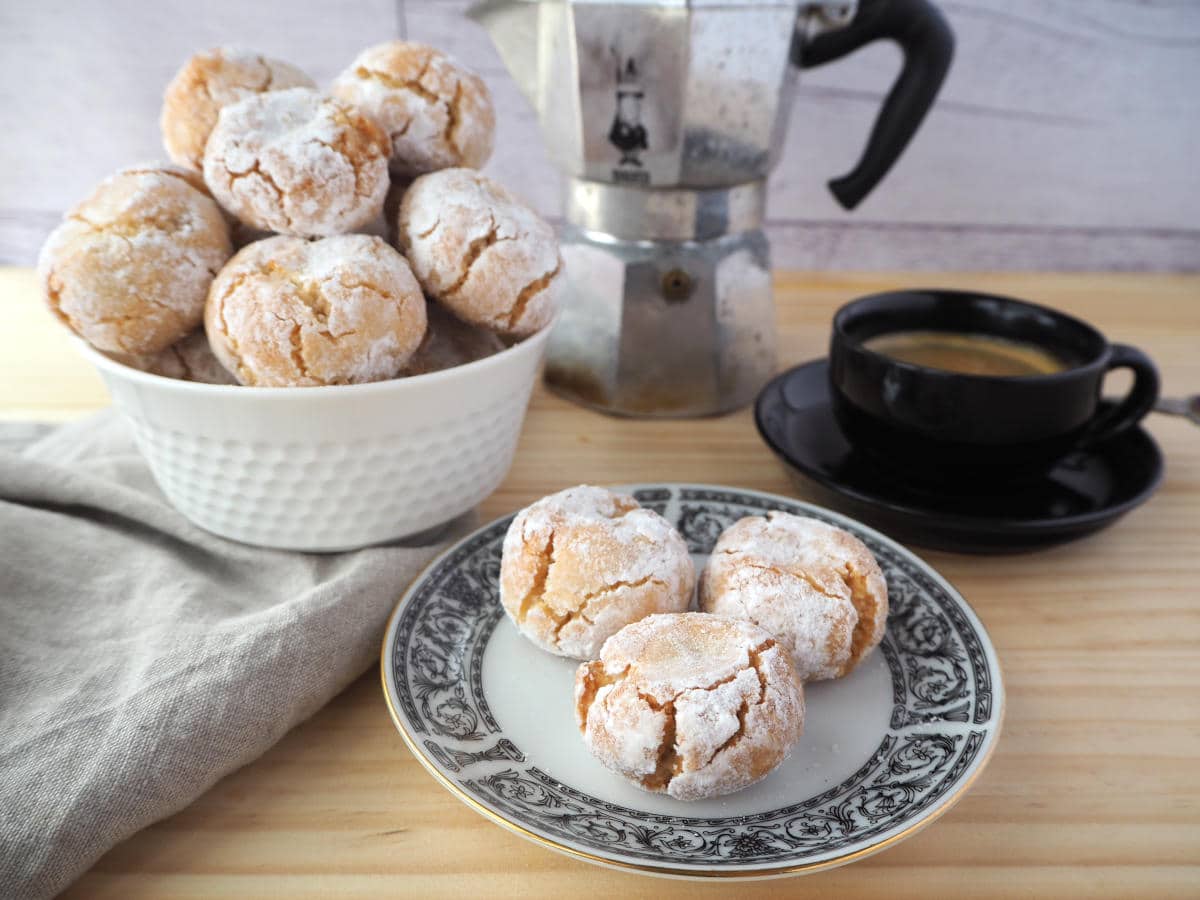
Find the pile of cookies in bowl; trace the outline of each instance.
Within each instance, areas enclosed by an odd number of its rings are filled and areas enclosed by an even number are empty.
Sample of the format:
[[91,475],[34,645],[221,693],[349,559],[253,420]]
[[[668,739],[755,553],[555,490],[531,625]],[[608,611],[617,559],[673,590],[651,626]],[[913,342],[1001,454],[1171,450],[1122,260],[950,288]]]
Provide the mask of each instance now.
[[[491,155],[496,118],[487,86],[478,76],[431,46],[395,41],[362,51],[324,93],[296,66],[246,51],[219,49],[195,54],[166,88],[160,125],[171,164],[137,165],[111,175],[65,216],[41,249],[39,271],[46,303],[97,366],[169,499],[194,522],[230,538],[296,549],[341,549],[409,535],[453,518],[493,491],[507,470],[564,280],[554,229],[500,184],[477,171]],[[323,459],[350,459],[362,474],[353,490],[343,481],[318,492],[308,486]],[[228,484],[235,477],[271,486],[260,503],[248,502]],[[259,465],[271,448],[296,461],[294,478]],[[415,456],[444,466],[441,481],[404,462]],[[323,522],[315,536],[299,523],[318,510]],[[363,497],[370,503],[375,523],[364,527]]]
[[876,558],[862,541],[845,530],[818,520],[779,511],[740,519],[722,531],[698,577],[684,539],[667,520],[629,495],[582,484],[541,499],[515,515],[503,539],[498,592],[506,614],[525,638],[541,650],[580,661],[574,680],[574,717],[587,749],[606,768],[637,788],[683,800],[698,800],[738,791],[764,778],[784,761],[803,733],[805,717],[804,683],[841,678],[855,670],[883,639],[888,612],[888,587]]

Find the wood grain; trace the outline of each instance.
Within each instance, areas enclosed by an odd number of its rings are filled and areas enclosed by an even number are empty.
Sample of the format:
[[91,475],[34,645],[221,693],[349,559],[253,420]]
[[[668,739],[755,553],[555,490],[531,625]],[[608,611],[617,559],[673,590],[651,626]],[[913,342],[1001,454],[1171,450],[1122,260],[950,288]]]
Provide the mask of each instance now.
[[[1105,532],[1066,546],[1021,556],[983,558],[919,551],[963,592],[986,623],[999,652],[1009,694],[1004,732],[989,768],[958,806],[927,830],[886,852],[845,868],[791,881],[738,885],[738,894],[749,899],[794,895],[901,898],[1038,896],[1194,897],[1200,880],[1200,749],[1200,588],[1200,430],[1179,419],[1153,415],[1147,423],[1169,460],[1166,481],[1154,499]],[[225,779],[188,808],[114,848],[68,893],[68,897],[368,897],[613,896],[649,898],[728,897],[729,885],[675,883],[604,870],[551,853],[491,825],[441,789],[404,747],[387,714],[374,668],[259,760]],[[682,480],[720,482],[799,496],[754,432],[749,412],[689,423],[615,420],[575,408],[539,389],[533,400],[514,467],[502,486],[481,508],[485,518],[500,515],[571,483]],[[994,274],[938,275],[939,284],[1016,294],[1082,315],[1113,338],[1143,347],[1157,359],[1168,394],[1200,390],[1200,277]],[[0,334],[0,415],[71,417],[105,404],[103,387],[41,306],[28,270],[0,270],[0,303],[16,317]],[[822,354],[833,309],[855,295],[929,281],[925,275],[782,275],[777,279],[783,358],[791,363]]]
[[[1200,5],[1176,0],[1009,0],[939,0],[958,37],[956,60],[938,103],[891,176],[853,215],[838,208],[823,185],[852,166],[900,63],[897,48],[884,42],[801,76],[784,155],[771,183],[768,228],[780,267],[822,269],[959,268],[1195,271],[1200,265],[1200,167],[1194,164],[1200,129]],[[469,0],[270,0],[248,5],[235,0],[87,3],[82,0],[13,0],[0,6],[0,105],[11,124],[0,149],[0,262],[30,264],[57,215],[102,176],[124,164],[159,155],[157,117],[162,88],[188,52],[224,42],[251,46],[296,61],[325,84],[362,46],[402,34],[445,48],[481,71],[496,95],[500,126],[490,171],[553,218],[561,211],[560,178],[548,161],[532,111],[516,89],[483,31],[462,17]]]

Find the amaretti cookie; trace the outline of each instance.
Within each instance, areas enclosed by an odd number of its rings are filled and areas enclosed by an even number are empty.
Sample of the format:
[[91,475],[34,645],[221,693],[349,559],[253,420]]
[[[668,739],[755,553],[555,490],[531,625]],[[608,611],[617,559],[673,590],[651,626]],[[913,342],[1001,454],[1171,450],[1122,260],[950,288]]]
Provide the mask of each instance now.
[[802,734],[805,708],[802,685],[785,650],[769,633],[747,622],[699,613],[652,615],[622,629],[604,644],[599,659],[580,665],[575,680],[575,717],[588,749],[602,764],[644,790],[666,794],[681,800],[693,800],[730,793],[761,779],[781,763]]
[[404,258],[380,238],[363,235],[340,235],[312,242],[282,235],[253,243],[239,251],[213,282],[205,312],[205,329],[216,357],[242,384],[265,386],[308,386],[358,383],[388,379],[398,374],[422,340],[426,326],[425,299]]
[[655,512],[640,507],[634,497],[583,484],[543,498],[517,514],[505,535],[500,572],[500,598],[505,610],[523,634],[538,646],[555,654],[582,659],[595,658],[605,640],[626,625],[653,613],[684,611],[691,603],[696,575],[685,543],[672,526]]
[[386,137],[370,119],[348,104],[302,87],[253,95],[221,109],[206,148],[203,167],[204,180],[220,204],[248,226],[284,234],[304,236],[324,236],[351,231],[367,224],[380,213],[388,187],[387,159],[389,147]]
[[52,312],[74,332],[100,350],[123,355],[154,355],[188,334],[200,323],[210,283],[232,252],[228,226],[218,207],[194,175],[169,167],[143,166],[122,170],[102,182],[87,199],[69,211],[42,247],[38,265],[44,296]]
[[365,49],[335,81],[330,93],[366,112],[387,133],[391,148],[391,168],[394,174],[412,176],[450,167],[482,168],[492,153],[495,118],[491,95],[483,79],[439,50],[422,44],[395,40]]
[[868,548],[851,533],[812,518],[774,511],[763,517],[745,517],[722,532],[700,579],[699,608],[706,612],[748,620],[774,635],[792,655],[798,674],[806,681],[836,678],[848,674],[883,637],[888,611],[887,586],[880,567]]
[[421,176],[408,189],[401,202],[397,228],[398,239],[426,293],[463,320],[514,337],[528,336],[549,324],[555,313],[562,284],[562,262],[553,228],[501,186],[474,170],[456,167]]
[[222,108],[253,94],[296,87],[315,88],[315,83],[303,72],[290,64],[249,51],[232,48],[218,48],[197,53],[189,58],[166,88],[160,123],[165,148],[172,162],[197,172],[202,169],[205,146]]

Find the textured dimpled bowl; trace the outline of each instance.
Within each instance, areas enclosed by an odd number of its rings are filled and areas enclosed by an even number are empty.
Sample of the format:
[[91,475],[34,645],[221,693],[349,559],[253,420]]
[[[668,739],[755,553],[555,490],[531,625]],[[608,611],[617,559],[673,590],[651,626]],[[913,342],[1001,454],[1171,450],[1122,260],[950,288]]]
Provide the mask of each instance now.
[[139,449],[169,501],[194,524],[223,537],[265,547],[309,551],[346,550],[407,537],[436,527],[471,509],[496,489],[509,469],[549,332],[548,328],[493,356],[439,372],[360,385],[293,388],[261,388],[202,384],[156,376],[126,366],[78,341],[81,351],[99,370],[119,411],[129,420]]

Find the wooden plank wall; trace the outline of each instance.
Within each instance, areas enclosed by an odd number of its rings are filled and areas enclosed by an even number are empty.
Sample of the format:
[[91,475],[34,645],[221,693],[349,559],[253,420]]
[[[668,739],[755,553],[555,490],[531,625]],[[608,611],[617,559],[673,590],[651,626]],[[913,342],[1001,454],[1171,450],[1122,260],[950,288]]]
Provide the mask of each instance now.
[[[958,56],[938,105],[888,181],[852,215],[841,211],[825,192],[824,181],[850,167],[900,63],[895,47],[883,43],[803,76],[791,120],[785,156],[771,182],[770,229],[777,266],[801,268],[1200,270],[1200,2],[1180,0],[939,0],[958,36]],[[189,51],[223,42],[253,47],[298,63],[325,83],[363,46],[398,34],[434,43],[475,66],[492,85],[499,111],[498,150],[488,169],[553,217],[560,212],[559,180],[541,147],[535,119],[482,31],[461,16],[468,0],[209,0],[205,3],[65,0],[5,0],[0,15],[0,263],[28,264],[61,211],[104,174],[124,164],[160,156],[156,116],[163,86]]]

